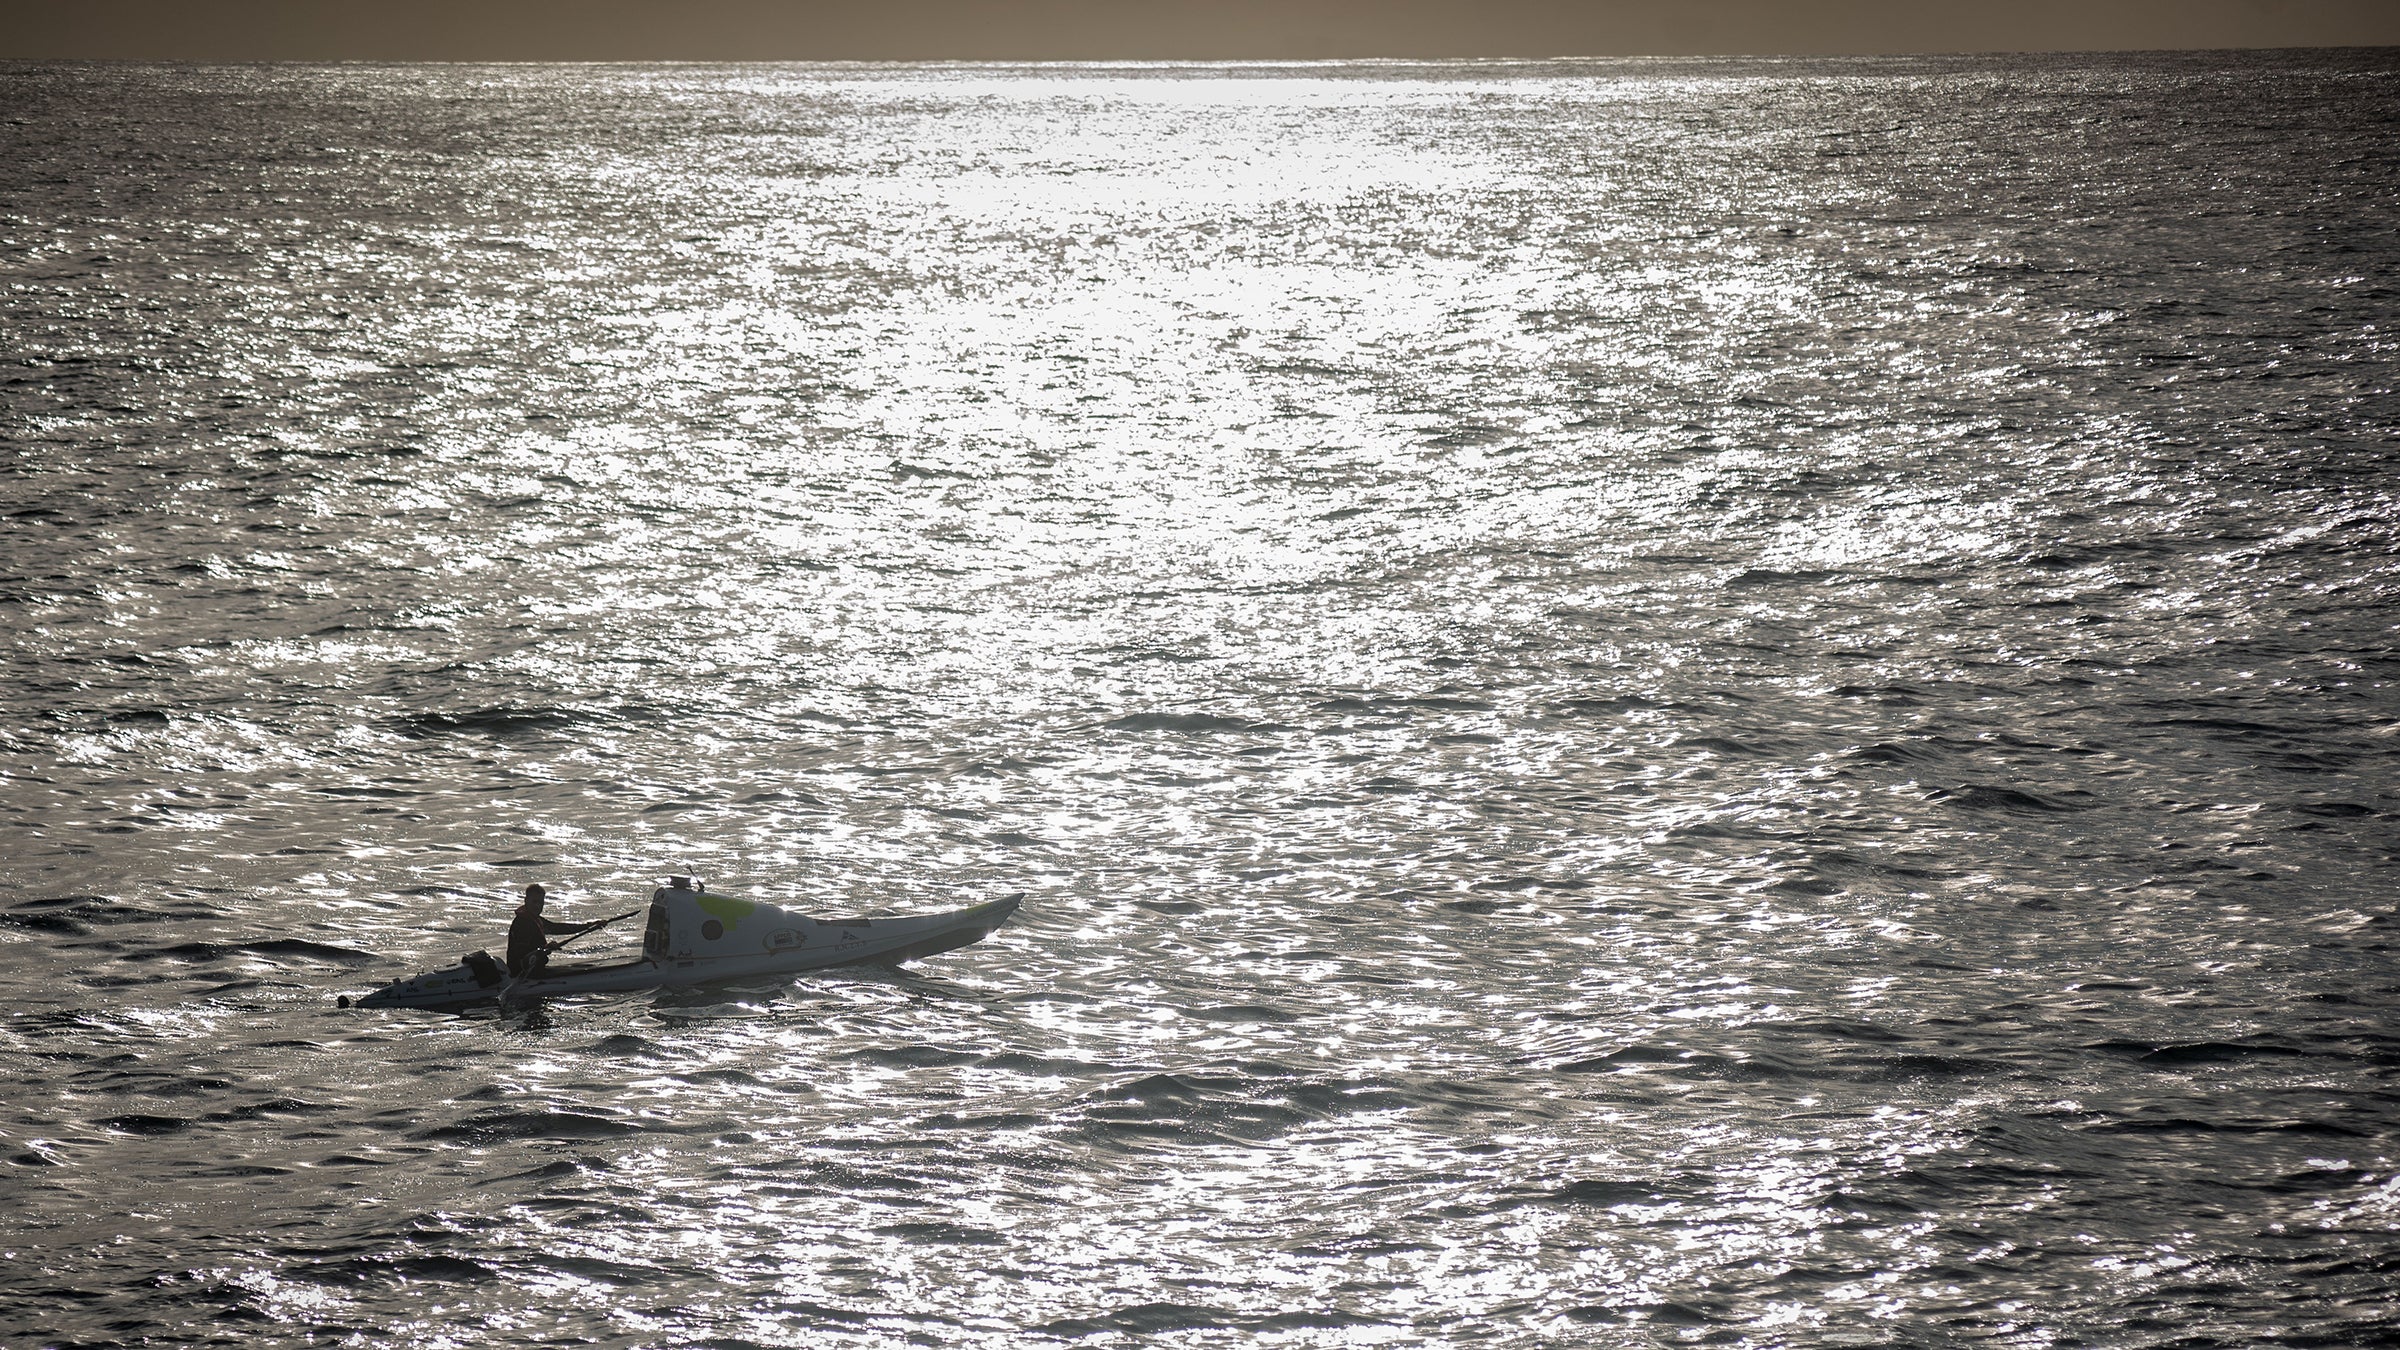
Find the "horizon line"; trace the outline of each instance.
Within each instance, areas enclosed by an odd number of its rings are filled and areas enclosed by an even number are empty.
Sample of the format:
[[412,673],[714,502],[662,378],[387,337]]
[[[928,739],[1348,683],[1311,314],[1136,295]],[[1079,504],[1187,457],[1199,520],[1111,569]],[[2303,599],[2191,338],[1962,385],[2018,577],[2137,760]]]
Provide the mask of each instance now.
[[934,57],[395,57],[369,56],[280,57],[0,56],[0,65],[224,66],[802,66],[1114,67],[1427,65],[1749,61],[1894,61],[2005,56],[2074,57],[2119,56],[2190,56],[2314,52],[2400,52],[2400,42],[2310,43],[2282,45],[2094,47],[2090,48],[2004,47],[1875,51],[1757,51],[1578,53],[1547,55],[1300,56]]

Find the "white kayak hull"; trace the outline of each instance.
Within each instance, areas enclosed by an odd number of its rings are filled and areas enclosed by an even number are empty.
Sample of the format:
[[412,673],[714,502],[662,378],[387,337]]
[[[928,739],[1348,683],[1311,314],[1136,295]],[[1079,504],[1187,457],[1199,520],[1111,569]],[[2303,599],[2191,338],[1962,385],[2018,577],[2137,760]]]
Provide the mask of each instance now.
[[776,913],[775,950],[682,955],[676,950],[651,950],[635,960],[601,964],[550,966],[534,978],[492,979],[492,963],[480,953],[456,965],[396,981],[356,1000],[357,1006],[450,1009],[494,1002],[517,1004],[556,996],[684,987],[716,982],[767,978],[844,965],[896,964],[974,943],[1001,925],[1018,910],[1022,897],[1015,896],[944,914],[894,918],[816,920]]

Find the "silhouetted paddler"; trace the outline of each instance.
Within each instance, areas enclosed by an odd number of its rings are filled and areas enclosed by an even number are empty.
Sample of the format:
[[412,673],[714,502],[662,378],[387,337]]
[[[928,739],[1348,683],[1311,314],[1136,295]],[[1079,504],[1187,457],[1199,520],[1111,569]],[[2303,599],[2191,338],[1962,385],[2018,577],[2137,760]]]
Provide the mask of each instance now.
[[569,935],[582,931],[584,927],[546,919],[542,913],[546,896],[544,888],[537,883],[526,886],[523,901],[514,913],[510,928],[506,962],[511,976],[522,977],[539,974],[546,963],[549,947],[548,939],[554,935]]

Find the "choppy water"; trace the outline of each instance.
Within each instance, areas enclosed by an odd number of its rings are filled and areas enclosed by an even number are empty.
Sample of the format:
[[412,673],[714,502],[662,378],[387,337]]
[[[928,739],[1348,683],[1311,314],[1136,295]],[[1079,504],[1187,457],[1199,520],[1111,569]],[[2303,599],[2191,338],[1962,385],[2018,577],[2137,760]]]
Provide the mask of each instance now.
[[[1,1340],[10,1345],[594,1342],[607,1345],[2361,1345],[2400,1334],[2400,976],[2394,969],[2400,56],[2372,53],[2110,59],[1273,67],[0,68],[0,607],[10,634],[0,705]],[[919,912],[1024,889],[1026,914],[987,942],[910,969],[476,1017],[337,1011],[332,998],[499,941],[513,890],[542,879],[566,914],[615,912],[686,867],[728,890],[829,912]]]

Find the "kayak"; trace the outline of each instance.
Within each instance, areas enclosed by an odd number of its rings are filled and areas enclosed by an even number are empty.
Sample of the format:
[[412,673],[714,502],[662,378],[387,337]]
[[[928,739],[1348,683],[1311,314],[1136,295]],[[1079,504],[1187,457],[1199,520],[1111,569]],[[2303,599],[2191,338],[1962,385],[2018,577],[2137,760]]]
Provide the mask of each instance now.
[[1021,894],[943,914],[892,918],[819,919],[745,899],[713,893],[691,878],[675,877],[652,894],[640,957],[601,964],[549,965],[531,977],[511,978],[503,965],[482,951],[467,954],[455,965],[395,981],[356,1000],[357,1007],[456,1008],[491,1002],[515,1004],[561,995],[682,987],[711,982],[769,977],[843,965],[896,964],[965,946],[986,936],[1018,911]]

